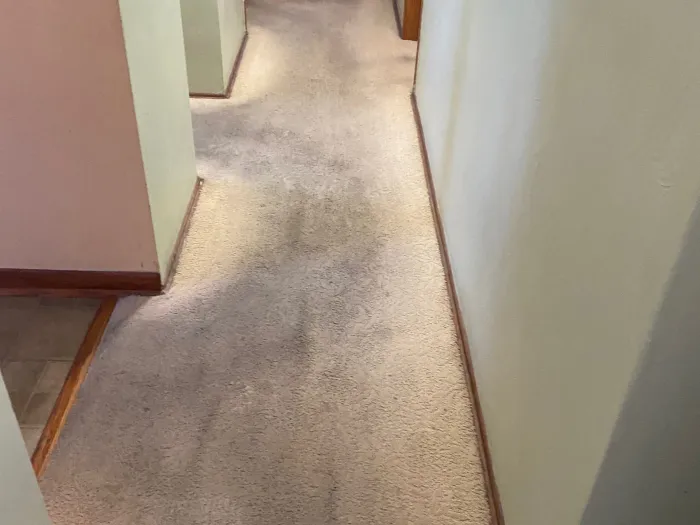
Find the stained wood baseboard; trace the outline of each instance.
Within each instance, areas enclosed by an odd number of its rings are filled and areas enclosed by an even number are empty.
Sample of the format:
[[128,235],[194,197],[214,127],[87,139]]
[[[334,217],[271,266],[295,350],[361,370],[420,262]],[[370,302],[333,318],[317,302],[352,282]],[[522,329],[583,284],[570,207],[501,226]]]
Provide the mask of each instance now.
[[137,295],[148,296],[162,293],[171,279],[177,264],[184,239],[201,190],[202,179],[197,178],[168,266],[162,279],[159,272],[56,270],[9,268],[0,268],[0,296],[45,296],[68,297],[95,297],[100,298],[118,296]]
[[174,249],[169,261],[168,266],[165,270],[165,275],[162,282],[163,282],[162,290],[165,291],[170,285],[178,263],[184,240],[189,229],[190,222],[200,196],[203,180],[198,178],[193,189],[187,209],[180,228]]
[[222,99],[230,98],[238,72],[248,40],[248,33],[246,29],[238,52],[231,71],[226,89],[224,93],[217,94],[199,93],[190,93],[190,98],[199,98]]
[[76,398],[79,389],[84,380],[104,333],[117,301],[115,296],[102,301],[94,317],[82,342],[52,411],[33,454],[31,460],[36,476],[40,477],[43,473],[51,453],[57,442],[70,410]]
[[155,295],[161,292],[161,280],[159,272],[86,271],[74,270],[52,270],[5,268],[0,270],[0,295],[42,295],[66,297],[105,297],[117,295]]
[[466,377],[472,398],[472,403],[476,429],[479,441],[480,455],[485,477],[487,494],[491,508],[493,519],[496,525],[504,525],[504,518],[498,489],[496,483],[488,439],[471,357],[466,329],[464,325],[446,243],[445,235],[437,201],[433,179],[426,147],[421,117],[414,90],[411,94],[412,107],[418,135],[429,198],[449,295],[457,335],[465,367]]

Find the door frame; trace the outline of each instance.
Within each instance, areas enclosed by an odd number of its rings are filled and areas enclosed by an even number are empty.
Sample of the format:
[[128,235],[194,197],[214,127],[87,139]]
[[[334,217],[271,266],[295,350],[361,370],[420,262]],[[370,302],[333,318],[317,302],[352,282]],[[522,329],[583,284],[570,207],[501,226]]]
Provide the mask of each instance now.
[[[393,3],[397,26],[400,37],[405,40],[417,41],[419,37],[422,5],[422,0],[393,0]],[[400,11],[398,7],[398,2],[403,2],[404,7],[403,14],[403,19],[401,19]]]

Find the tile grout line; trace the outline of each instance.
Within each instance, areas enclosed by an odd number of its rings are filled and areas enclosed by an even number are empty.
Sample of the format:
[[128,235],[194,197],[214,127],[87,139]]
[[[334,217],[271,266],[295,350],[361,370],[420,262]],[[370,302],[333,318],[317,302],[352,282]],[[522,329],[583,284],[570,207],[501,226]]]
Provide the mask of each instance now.
[[110,297],[102,301],[94,315],[62,386],[31,459],[36,476],[40,478],[48,462],[49,457],[58,440],[61,431],[80,388],[101,341],[117,302],[117,297]]
[[[20,427],[25,426],[22,420],[28,407],[31,400],[36,393],[37,388],[41,380],[46,372],[47,366],[47,361],[41,361],[43,364],[42,370],[38,376],[22,409],[17,417],[18,422]],[[29,362],[28,360],[24,362]]]

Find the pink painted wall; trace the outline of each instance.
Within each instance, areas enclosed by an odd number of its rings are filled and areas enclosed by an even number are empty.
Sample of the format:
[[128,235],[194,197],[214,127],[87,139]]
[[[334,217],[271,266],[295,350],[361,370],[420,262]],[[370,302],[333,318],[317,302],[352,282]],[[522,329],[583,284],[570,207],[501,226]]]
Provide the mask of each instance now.
[[66,2],[51,0],[33,0],[29,2],[7,2],[0,17],[0,54],[2,61],[0,88],[0,268],[25,268],[127,271],[158,271],[154,237],[117,0],[73,0]]

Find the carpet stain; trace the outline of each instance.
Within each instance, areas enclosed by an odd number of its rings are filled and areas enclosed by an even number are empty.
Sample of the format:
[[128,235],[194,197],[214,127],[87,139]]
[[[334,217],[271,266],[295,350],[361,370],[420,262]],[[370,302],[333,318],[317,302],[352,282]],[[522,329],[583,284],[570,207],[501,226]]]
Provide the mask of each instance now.
[[40,485],[55,525],[198,524],[256,525],[303,524],[488,524],[490,519],[471,408],[434,230],[409,98],[416,46],[397,37],[391,0],[248,0],[250,38],[231,100],[192,100],[198,170],[205,180],[171,287],[166,296],[122,299]]

